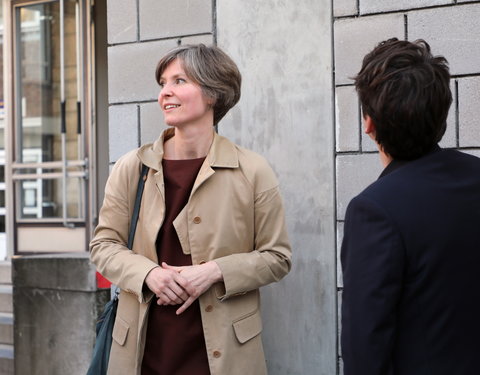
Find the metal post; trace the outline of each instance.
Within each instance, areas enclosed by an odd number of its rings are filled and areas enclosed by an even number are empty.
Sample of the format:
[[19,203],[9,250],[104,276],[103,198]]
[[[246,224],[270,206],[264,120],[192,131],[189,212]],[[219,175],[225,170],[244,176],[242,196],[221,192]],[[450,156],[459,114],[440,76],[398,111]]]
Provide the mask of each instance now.
[[65,24],[65,17],[64,0],[60,0],[60,73],[60,89],[61,103],[60,101],[61,109],[61,135],[62,157],[62,170],[63,178],[62,191],[63,225],[72,228],[75,226],[71,223],[68,223],[67,218],[67,180],[68,176],[67,165],[66,138],[66,110],[65,87]]
[[[82,160],[85,158],[84,153],[82,114],[82,96],[83,90],[82,67],[82,58],[83,56],[81,47],[82,43],[82,30],[80,21],[82,16],[79,1],[81,0],[77,0],[75,4],[76,39],[76,62],[77,84],[77,159]],[[79,179],[79,188],[80,196],[78,202],[78,209],[79,217],[84,217],[85,208],[84,201],[86,186],[86,179]]]

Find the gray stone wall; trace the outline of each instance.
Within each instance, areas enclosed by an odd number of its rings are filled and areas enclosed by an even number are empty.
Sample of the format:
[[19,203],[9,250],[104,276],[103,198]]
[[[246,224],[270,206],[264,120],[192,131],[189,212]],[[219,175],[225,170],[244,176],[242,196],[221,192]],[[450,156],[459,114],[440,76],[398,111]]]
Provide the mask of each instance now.
[[159,88],[154,75],[157,62],[167,51],[179,44],[196,43],[212,44],[214,40],[214,16],[212,0],[177,0],[173,2],[162,0],[107,0],[108,51],[109,153],[110,163],[114,163],[120,156],[142,144],[154,141],[164,128],[163,117],[157,102]]
[[334,175],[334,148],[331,31],[331,6],[329,0],[303,0],[301,4],[290,1],[217,1],[217,41],[236,61],[243,75],[242,99],[220,124],[219,133],[226,135],[237,143],[265,155],[278,175],[286,209],[288,227],[293,249],[293,269],[282,282],[262,289],[262,307],[264,327],[264,341],[269,373],[274,374],[314,374],[331,375],[336,373],[336,305],[335,286]]
[[480,133],[478,129],[480,90],[480,30],[475,24],[480,15],[480,1],[428,0],[305,0],[300,3],[279,0],[257,1],[179,0],[172,2],[161,0],[108,0],[109,158],[111,165],[124,153],[141,144],[155,140],[165,126],[157,103],[158,87],[154,79],[156,62],[166,51],[180,43],[216,43],[233,57],[243,74],[242,99],[220,124],[219,132],[241,145],[263,154],[271,163],[279,178],[286,207],[288,225],[294,253],[294,266],[291,274],[284,281],[263,289],[264,341],[270,374],[342,374],[338,319],[342,286],[338,255],[342,238],[344,213],[349,200],[377,178],[382,169],[374,143],[361,132],[361,114],[351,78],[359,70],[363,56],[382,40],[392,37],[411,40],[424,37],[431,45],[434,53],[445,55],[450,62],[454,100],[442,146],[480,155]]
[[[444,55],[450,63],[452,78],[451,88],[454,96],[454,100],[449,114],[447,131],[441,143],[441,147],[454,148],[476,155],[480,155],[480,133],[478,123],[480,112],[480,46],[478,42],[480,31],[476,21],[480,15],[480,3],[471,1],[435,0],[388,0],[384,1],[368,0],[335,0],[334,5],[335,103],[336,185],[337,257],[340,250],[343,228],[344,213],[349,200],[376,179],[382,168],[373,142],[362,133],[359,105],[351,79],[360,69],[363,56],[381,41],[393,37],[407,40],[424,39],[430,44],[434,54]],[[341,299],[342,281],[339,261],[337,261],[337,284],[339,301]]]

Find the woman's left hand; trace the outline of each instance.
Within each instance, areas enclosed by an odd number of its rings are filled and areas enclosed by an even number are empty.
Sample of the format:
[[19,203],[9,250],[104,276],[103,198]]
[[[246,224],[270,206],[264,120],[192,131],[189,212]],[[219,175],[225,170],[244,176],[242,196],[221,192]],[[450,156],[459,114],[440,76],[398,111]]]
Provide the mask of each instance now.
[[176,312],[177,316],[182,313],[201,295],[212,286],[210,285],[223,280],[223,275],[217,263],[213,261],[208,262],[200,265],[184,266],[171,266],[162,261],[162,268],[177,271],[186,279],[190,282],[190,286],[194,291],[188,295],[189,297]]

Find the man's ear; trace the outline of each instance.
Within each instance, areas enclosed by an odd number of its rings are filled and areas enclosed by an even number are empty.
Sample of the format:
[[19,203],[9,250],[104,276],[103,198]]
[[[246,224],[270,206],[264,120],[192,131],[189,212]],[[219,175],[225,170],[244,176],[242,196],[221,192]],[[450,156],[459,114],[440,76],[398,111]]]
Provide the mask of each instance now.
[[365,134],[367,134],[374,140],[375,140],[376,128],[374,123],[372,119],[369,115],[365,115],[364,120],[364,128]]

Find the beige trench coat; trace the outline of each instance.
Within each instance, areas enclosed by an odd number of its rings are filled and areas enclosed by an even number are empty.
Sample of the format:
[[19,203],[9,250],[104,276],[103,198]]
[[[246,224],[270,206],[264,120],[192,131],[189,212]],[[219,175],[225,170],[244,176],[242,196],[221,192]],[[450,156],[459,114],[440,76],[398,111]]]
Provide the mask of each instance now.
[[[291,253],[285,225],[283,205],[276,177],[266,161],[259,155],[235,145],[225,138],[215,134],[211,148],[199,172],[187,204],[173,223],[185,254],[191,254],[193,265],[215,259],[223,274],[224,282],[215,284],[199,298],[204,335],[211,375],[256,375],[267,374],[261,339],[262,325],[260,311],[259,287],[281,279],[289,272],[291,265]],[[122,289],[115,324],[108,373],[116,375],[140,374],[141,362],[143,356],[149,304],[154,296],[144,285],[145,276],[158,264],[155,242],[164,218],[165,206],[162,168],[163,142],[174,134],[174,129],[168,129],[155,143],[144,146],[123,156],[114,166],[105,188],[105,197],[91,246],[91,258],[100,273]],[[150,168],[145,186],[132,253],[126,246],[130,219],[142,162]]]

